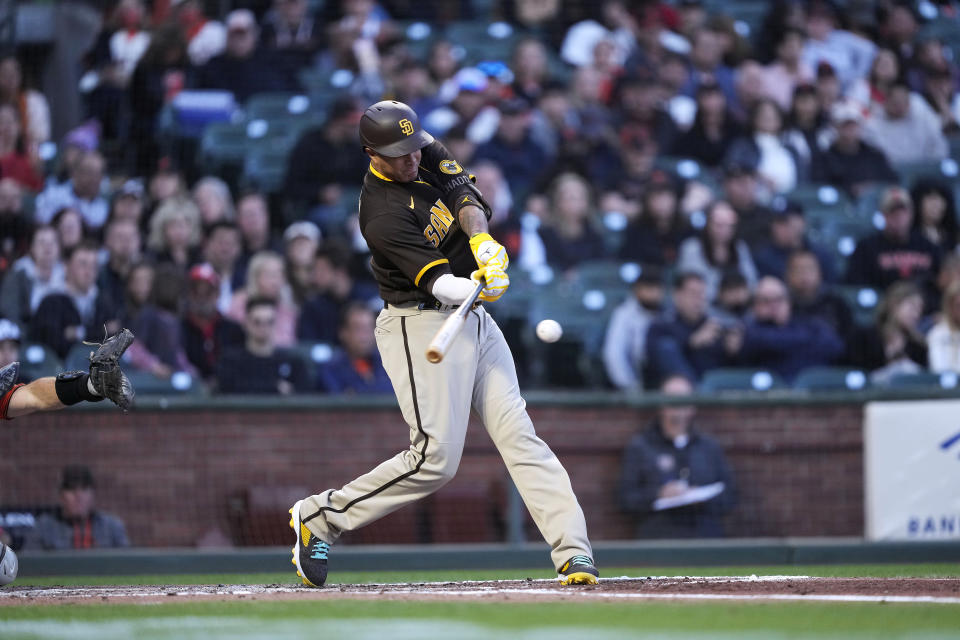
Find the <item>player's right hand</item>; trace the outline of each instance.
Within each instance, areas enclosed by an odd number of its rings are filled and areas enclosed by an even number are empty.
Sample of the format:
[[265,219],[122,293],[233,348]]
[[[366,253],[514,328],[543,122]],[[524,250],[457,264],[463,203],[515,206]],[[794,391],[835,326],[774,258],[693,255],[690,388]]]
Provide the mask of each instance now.
[[505,248],[494,240],[488,233],[478,233],[470,238],[469,244],[474,254],[477,264],[481,267],[490,266],[497,267],[505,272],[509,264],[509,259]]
[[497,301],[506,291],[509,286],[509,278],[504,270],[494,266],[485,266],[471,273],[471,279],[478,282],[481,277],[485,279],[485,285],[479,296],[480,300],[491,302]]

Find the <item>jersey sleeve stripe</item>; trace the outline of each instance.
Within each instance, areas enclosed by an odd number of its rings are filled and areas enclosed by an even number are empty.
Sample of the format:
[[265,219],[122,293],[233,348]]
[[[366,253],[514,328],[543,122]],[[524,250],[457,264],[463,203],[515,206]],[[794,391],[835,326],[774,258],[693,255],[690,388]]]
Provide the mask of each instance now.
[[423,267],[418,273],[414,281],[415,286],[419,286],[419,282],[425,273],[435,266],[445,263],[449,263],[449,260],[445,258],[442,259],[434,260]]

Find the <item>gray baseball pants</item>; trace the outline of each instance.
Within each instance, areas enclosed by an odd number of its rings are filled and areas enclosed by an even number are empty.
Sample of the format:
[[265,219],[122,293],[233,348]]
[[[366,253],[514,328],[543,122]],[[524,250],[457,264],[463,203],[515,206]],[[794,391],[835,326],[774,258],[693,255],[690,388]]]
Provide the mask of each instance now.
[[339,489],[330,489],[305,499],[301,507],[302,520],[314,535],[332,545],[344,531],[355,530],[436,491],[454,477],[460,462],[471,408],[477,413],[503,459],[509,473],[540,532],[551,547],[553,564],[558,567],[575,554],[592,555],[585,520],[566,472],[554,453],[536,434],[521,397],[512,355],[499,327],[481,306],[471,311],[440,364],[429,363],[424,356],[429,343],[450,312],[422,310],[412,305],[388,306],[378,316],[375,335],[384,366],[392,382],[403,416],[410,428],[410,447]]

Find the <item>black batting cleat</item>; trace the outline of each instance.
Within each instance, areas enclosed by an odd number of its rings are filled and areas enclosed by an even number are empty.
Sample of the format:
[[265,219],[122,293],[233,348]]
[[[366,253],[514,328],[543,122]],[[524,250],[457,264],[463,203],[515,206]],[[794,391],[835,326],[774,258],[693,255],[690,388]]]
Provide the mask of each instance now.
[[297,567],[297,573],[305,586],[320,587],[324,585],[328,570],[327,562],[330,545],[313,535],[300,519],[300,508],[303,501],[299,500],[290,510],[291,518],[289,524],[297,535],[296,543],[292,549],[293,555],[292,563]]
[[593,561],[589,556],[581,555],[576,555],[566,562],[558,571],[560,581],[562,585],[594,585],[598,584],[599,572],[595,566]]

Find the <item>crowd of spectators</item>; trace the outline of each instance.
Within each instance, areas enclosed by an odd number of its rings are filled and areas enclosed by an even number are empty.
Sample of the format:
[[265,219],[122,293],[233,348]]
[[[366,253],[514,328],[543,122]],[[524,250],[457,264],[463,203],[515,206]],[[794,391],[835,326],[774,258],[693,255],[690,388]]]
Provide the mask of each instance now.
[[[380,304],[354,214],[338,215],[345,197],[356,192],[367,164],[356,131],[364,106],[382,98],[402,99],[417,110],[423,122],[474,174],[492,209],[492,234],[507,246],[515,270],[575,280],[580,266],[600,261],[637,263],[641,275],[612,317],[601,354],[610,387],[653,390],[675,374],[696,382],[710,369],[735,366],[765,367],[789,381],[811,365],[849,365],[869,370],[878,383],[904,372],[960,368],[960,271],[954,185],[940,171],[915,178],[917,164],[947,161],[960,130],[960,74],[947,36],[960,34],[954,2],[776,1],[749,27],[708,0],[571,2],[417,3],[364,0],[247,0],[215,4],[198,0],[118,0],[105,9],[102,32],[82,62],[85,117],[60,140],[51,139],[51,107],[25,76],[22,57],[0,56],[0,311],[7,343],[37,342],[66,362],[88,341],[126,325],[139,337],[129,356],[134,371],[163,381],[185,372],[214,392],[389,392],[373,340],[373,318]],[[323,105],[323,120],[292,143],[282,187],[273,193],[174,153],[163,143],[161,116],[184,90],[229,90],[239,105],[266,92],[302,92]],[[848,252],[815,233],[810,201],[796,196],[813,186],[827,186],[854,210],[875,201]],[[444,34],[470,20],[483,25],[499,19],[511,34],[511,50],[491,58]],[[871,287],[879,295],[875,322],[858,323],[837,286]],[[335,96],[314,96],[304,78],[328,75],[348,71]],[[428,47],[414,47],[413,20],[426,20]],[[304,357],[304,345],[329,344],[326,350]]]

